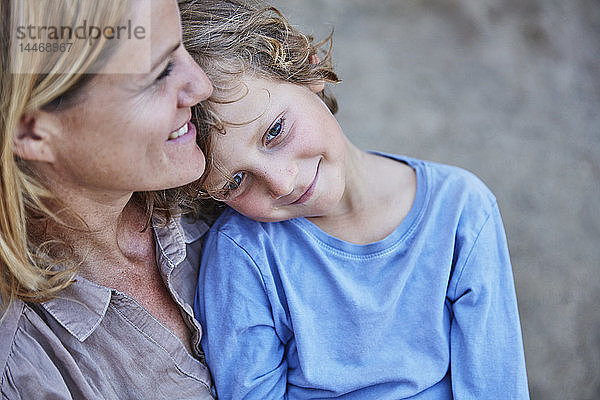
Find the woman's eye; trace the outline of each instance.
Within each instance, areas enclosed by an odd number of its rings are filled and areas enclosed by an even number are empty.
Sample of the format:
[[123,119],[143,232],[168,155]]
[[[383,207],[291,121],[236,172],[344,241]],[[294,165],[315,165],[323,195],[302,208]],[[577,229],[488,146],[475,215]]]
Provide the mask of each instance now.
[[156,79],[156,81],[159,81],[169,76],[172,71],[173,67],[173,61],[169,61],[166,67],[165,68]]
[[242,183],[243,179],[243,174],[242,172],[238,172],[238,173],[234,175],[229,183],[227,183],[225,187],[226,191],[234,191],[240,187]]
[[284,123],[284,119],[285,118],[281,117],[269,128],[266,134],[265,140],[265,144],[269,143],[273,140],[278,137],[283,130]]

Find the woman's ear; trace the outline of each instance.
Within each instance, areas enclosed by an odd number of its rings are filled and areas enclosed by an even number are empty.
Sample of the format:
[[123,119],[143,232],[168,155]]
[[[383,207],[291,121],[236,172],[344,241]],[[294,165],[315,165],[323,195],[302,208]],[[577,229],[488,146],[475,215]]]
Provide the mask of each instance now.
[[32,161],[51,162],[55,161],[54,153],[50,144],[54,134],[58,131],[59,125],[57,118],[53,114],[39,110],[32,113],[23,114],[18,123],[16,135],[13,141],[13,153],[22,159]]

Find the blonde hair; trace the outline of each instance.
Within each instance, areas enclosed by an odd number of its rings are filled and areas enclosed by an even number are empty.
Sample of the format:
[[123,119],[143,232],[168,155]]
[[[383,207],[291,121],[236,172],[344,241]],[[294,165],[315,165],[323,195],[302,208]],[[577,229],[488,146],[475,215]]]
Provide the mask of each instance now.
[[[212,170],[220,168],[212,156],[212,138],[215,133],[225,134],[223,122],[211,109],[210,102],[225,102],[226,92],[246,74],[273,80],[280,80],[297,84],[309,84],[321,81],[336,83],[340,81],[333,70],[331,57],[332,33],[321,42],[315,42],[312,37],[304,34],[290,24],[280,11],[259,1],[243,0],[180,0],[180,4],[184,43],[187,49],[207,74],[215,89],[211,98],[193,108],[194,119],[198,128],[198,143],[206,158],[206,169],[199,182],[200,187]],[[318,94],[333,113],[337,112],[337,101],[326,89]],[[214,212],[219,205],[210,199],[201,199],[196,203],[203,213]],[[314,57],[321,50],[321,60],[316,63]],[[208,193],[203,193],[205,198],[210,197]]]
[[[75,215],[65,218],[65,207],[59,203],[50,189],[44,185],[25,161],[14,155],[13,144],[20,120],[24,114],[43,109],[50,111],[64,109],[72,105],[81,89],[108,58],[113,47],[105,37],[93,41],[72,39],[70,51],[44,52],[21,51],[13,39],[19,26],[49,27],[54,26],[77,26],[85,22],[90,26],[116,26],[123,17],[128,3],[121,0],[52,0],[46,8],[39,0],[3,0],[0,4],[0,74],[0,147],[0,294],[5,308],[16,298],[32,302],[40,302],[53,297],[72,282],[77,272],[77,267],[71,259],[72,248],[65,241],[38,235],[51,222],[72,228],[73,217],[82,225],[78,229],[86,230],[85,223]],[[154,208],[168,209],[167,198],[172,198],[165,192],[135,194],[133,200],[145,207],[149,220]]]

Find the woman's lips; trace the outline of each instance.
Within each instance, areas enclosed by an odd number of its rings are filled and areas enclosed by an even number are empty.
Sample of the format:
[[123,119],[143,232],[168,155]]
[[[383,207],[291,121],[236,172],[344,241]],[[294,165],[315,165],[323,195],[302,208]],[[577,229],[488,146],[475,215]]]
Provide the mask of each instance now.
[[312,196],[314,192],[314,188],[315,188],[319,173],[320,163],[322,161],[319,161],[314,178],[312,182],[308,188],[298,199],[291,203],[292,204],[301,204],[307,202]]

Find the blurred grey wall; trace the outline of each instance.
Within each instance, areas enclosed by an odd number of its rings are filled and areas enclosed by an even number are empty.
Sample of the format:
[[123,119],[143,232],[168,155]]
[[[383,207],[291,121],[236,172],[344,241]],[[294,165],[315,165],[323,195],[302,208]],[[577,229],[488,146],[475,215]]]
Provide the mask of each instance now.
[[343,82],[334,89],[340,105],[338,118],[346,134],[361,148],[394,152],[461,166],[478,174],[496,194],[504,218],[511,251],[525,344],[530,389],[533,399],[600,399],[600,0],[272,0],[297,24],[320,39],[334,27],[334,62]]

